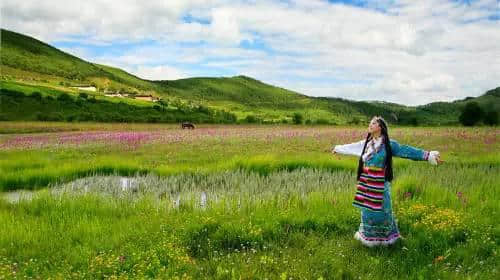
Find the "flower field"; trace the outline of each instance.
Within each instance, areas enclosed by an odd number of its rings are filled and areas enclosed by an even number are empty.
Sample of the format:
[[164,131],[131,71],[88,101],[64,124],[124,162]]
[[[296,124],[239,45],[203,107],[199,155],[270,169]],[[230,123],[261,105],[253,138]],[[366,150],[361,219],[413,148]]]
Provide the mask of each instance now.
[[3,122],[0,131],[0,279],[272,279],[494,279],[499,277],[500,213],[500,150],[499,129],[450,127],[438,128],[389,128],[389,136],[401,143],[429,150],[439,150],[445,163],[437,167],[424,162],[394,158],[394,179],[392,183],[393,209],[404,240],[388,248],[366,248],[352,238],[360,222],[359,210],[351,206],[355,188],[356,157],[331,155],[331,146],[362,140],[366,132],[365,127],[201,125],[194,130],[182,130],[178,125],[22,123]]

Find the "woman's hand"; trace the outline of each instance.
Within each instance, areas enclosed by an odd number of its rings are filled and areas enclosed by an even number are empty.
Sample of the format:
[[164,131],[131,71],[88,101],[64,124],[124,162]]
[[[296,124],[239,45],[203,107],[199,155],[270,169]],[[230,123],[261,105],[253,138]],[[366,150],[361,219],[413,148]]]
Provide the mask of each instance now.
[[436,165],[438,165],[444,162],[440,157],[440,153],[437,151],[430,151],[428,160],[431,164]]
[[438,165],[444,163],[443,159],[442,161],[441,159],[439,153],[436,157],[437,166]]
[[340,160],[341,159],[340,155],[335,149],[335,148],[334,146],[331,150],[332,155],[336,157],[336,158]]

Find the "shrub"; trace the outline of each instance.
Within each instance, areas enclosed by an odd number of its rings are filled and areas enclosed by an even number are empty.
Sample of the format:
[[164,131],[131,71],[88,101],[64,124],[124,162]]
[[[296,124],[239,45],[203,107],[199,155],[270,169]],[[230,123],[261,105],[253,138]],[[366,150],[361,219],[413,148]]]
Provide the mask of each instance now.
[[418,126],[418,124],[419,124],[417,119],[416,117],[412,117],[411,119],[410,117],[409,123],[414,126]]
[[61,113],[55,112],[53,112],[48,115],[46,120],[51,121],[64,121],[65,118],[64,117]]
[[302,114],[301,114],[297,112],[295,113],[294,114],[292,118],[294,124],[301,124],[303,120],[303,118]]
[[90,121],[94,120],[94,118],[92,114],[85,112],[81,114],[80,115],[78,119],[81,121]]
[[499,120],[498,119],[498,112],[496,111],[490,111],[486,113],[484,117],[484,122],[485,124],[493,126],[494,125],[498,125]]
[[44,114],[40,112],[36,112],[35,115],[36,120],[43,121],[47,121],[48,119],[48,117]]
[[73,99],[70,95],[65,93],[61,93],[57,98],[59,101],[64,102],[69,102],[73,101]]
[[2,94],[6,96],[17,97],[24,97],[24,93],[12,90],[5,89],[1,89]]
[[69,115],[66,117],[66,121],[71,122],[73,122],[77,120],[77,116],[75,115]]
[[470,102],[466,104],[464,109],[462,113],[459,117],[459,121],[465,126],[472,126],[478,123],[483,117],[484,112],[483,111],[481,107],[475,102]]
[[166,107],[168,107],[168,102],[162,99],[161,99],[157,102],[160,104]]
[[201,105],[200,104],[197,108],[197,111],[203,113],[207,113],[208,115],[209,111],[209,108]]
[[7,115],[1,114],[0,115],[0,121],[8,121],[9,120]]
[[316,124],[326,125],[329,124],[329,121],[325,119],[317,119],[316,122]]
[[246,115],[245,121],[248,123],[257,123],[258,119],[253,115],[248,115],[247,117]]
[[156,104],[152,106],[154,107],[153,108],[158,111],[162,111],[163,107],[162,109],[162,106]]
[[41,100],[42,98],[42,94],[40,92],[36,91],[31,93],[31,97],[37,99],[37,100]]

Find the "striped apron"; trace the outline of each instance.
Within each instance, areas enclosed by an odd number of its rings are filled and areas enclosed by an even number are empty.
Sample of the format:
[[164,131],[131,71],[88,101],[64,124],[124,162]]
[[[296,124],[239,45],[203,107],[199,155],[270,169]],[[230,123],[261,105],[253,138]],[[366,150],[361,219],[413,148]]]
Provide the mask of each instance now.
[[363,167],[363,169],[357,184],[357,190],[354,198],[353,205],[362,208],[376,212],[379,212],[383,210],[383,204],[385,185],[385,171],[383,168],[370,166],[371,167]]

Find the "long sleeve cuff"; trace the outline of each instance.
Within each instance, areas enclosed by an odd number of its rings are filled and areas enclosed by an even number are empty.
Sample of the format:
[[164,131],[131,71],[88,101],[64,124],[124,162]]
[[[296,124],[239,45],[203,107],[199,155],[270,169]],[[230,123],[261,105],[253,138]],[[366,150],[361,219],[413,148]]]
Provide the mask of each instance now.
[[427,161],[429,161],[432,165],[436,165],[438,164],[437,161],[437,156],[439,156],[439,152],[437,151],[429,151],[431,152],[426,152],[427,154],[427,158],[428,156]]
[[429,151],[424,151],[423,155],[423,159],[424,161],[428,161],[429,155]]

